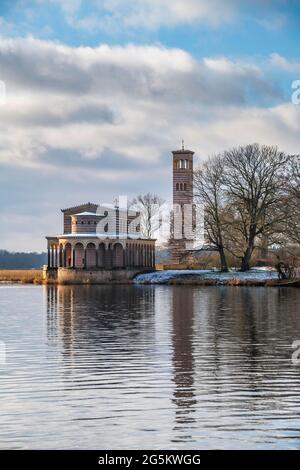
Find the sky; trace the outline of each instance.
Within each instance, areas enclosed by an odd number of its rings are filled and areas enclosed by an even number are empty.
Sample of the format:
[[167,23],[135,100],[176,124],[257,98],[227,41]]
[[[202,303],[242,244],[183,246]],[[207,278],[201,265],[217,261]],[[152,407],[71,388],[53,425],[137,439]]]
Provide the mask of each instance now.
[[15,251],[41,251],[45,249],[45,235],[57,235],[63,230],[60,209],[87,202],[110,203],[120,195],[127,195],[129,200],[139,194],[154,192],[167,199],[171,197],[171,151],[179,148],[183,138],[187,148],[196,151],[196,165],[209,156],[236,146],[255,142],[276,145],[285,152],[298,154],[300,138],[300,105],[292,101],[292,83],[300,78],[300,0],[117,0],[0,0],[0,248]]

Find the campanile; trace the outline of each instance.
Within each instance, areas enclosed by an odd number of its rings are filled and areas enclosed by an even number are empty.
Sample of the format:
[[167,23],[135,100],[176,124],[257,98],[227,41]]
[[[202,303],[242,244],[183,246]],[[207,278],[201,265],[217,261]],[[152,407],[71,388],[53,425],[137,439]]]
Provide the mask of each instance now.
[[[190,150],[185,150],[183,141],[181,150],[172,151],[173,157],[173,211],[171,237],[169,244],[173,260],[180,261],[185,254],[187,249],[193,245],[193,240],[191,236],[186,237],[187,233],[185,229],[189,212],[193,214],[193,162],[194,152]],[[192,224],[194,227],[194,215],[192,215]]]
[[193,160],[194,152],[189,150],[184,150],[184,143],[181,150],[174,151],[172,152],[173,156],[173,204],[177,204],[181,205],[188,204],[193,204]]

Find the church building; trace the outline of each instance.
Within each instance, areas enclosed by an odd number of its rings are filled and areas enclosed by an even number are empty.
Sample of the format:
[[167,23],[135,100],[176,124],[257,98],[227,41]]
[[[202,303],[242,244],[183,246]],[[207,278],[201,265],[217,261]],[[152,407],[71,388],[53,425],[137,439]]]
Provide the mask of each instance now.
[[[125,210],[117,206],[101,206],[92,203],[88,203],[62,210],[63,216],[63,232],[59,235],[46,237],[48,246],[48,264],[44,270],[44,279],[49,282],[68,283],[97,283],[127,280],[132,279],[136,274],[155,270],[155,240],[147,238],[142,234],[139,213],[131,210]],[[169,242],[169,247],[172,258],[176,263],[180,262],[189,251],[193,250],[195,241],[195,222],[193,188],[193,165],[194,151],[186,150],[183,143],[182,148],[172,152],[173,158],[173,210],[171,216],[171,230]]]
[[62,210],[63,216],[63,233],[59,235],[46,237],[48,246],[48,265],[45,269],[44,274],[45,280],[52,280],[61,283],[93,283],[106,282],[110,280],[123,280],[133,278],[137,273],[152,270],[155,266],[155,240],[146,238],[142,235],[139,220],[140,213],[111,206],[100,206],[96,204],[88,203]]

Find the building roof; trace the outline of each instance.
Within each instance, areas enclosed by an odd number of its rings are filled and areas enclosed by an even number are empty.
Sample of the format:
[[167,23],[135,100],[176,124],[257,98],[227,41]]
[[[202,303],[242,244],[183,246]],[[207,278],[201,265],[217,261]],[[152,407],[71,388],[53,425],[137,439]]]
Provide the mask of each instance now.
[[64,209],[61,209],[61,210],[63,213],[68,211],[72,211],[77,209],[79,210],[83,208],[88,206],[89,207],[96,209],[94,210],[96,211],[98,207],[98,204],[93,203],[89,202],[88,203],[82,204],[75,206]]
[[[70,211],[72,212],[75,211],[74,213],[68,214],[66,215],[81,215],[85,212],[89,213],[92,215],[100,215],[99,212],[100,210],[104,212],[108,210],[115,210],[116,206],[113,204],[109,204],[101,205],[88,202],[88,203],[64,209],[61,209],[61,212],[66,213]],[[128,217],[137,217],[139,214],[139,212],[128,208],[127,213]],[[125,209],[121,207],[119,209],[121,214],[122,213],[126,212],[126,209]],[[79,211],[77,213],[76,210],[77,210]]]

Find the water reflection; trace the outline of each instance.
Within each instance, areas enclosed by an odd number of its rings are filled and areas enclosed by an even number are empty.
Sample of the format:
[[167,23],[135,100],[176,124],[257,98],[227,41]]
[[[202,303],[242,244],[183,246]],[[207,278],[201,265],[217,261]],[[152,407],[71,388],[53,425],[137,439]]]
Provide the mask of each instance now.
[[195,365],[194,360],[193,342],[194,326],[194,300],[195,289],[191,287],[187,287],[183,288],[179,286],[173,288],[172,293],[172,304],[171,304],[173,324],[172,340],[173,358],[172,357],[173,364],[174,376],[173,380],[175,385],[173,393],[173,400],[176,405],[175,417],[176,419],[176,425],[174,428],[174,437],[172,440],[175,444],[176,440],[188,442],[192,440],[192,436],[190,432],[191,425],[197,420],[193,415],[197,401],[194,386],[194,369]]
[[17,448],[298,448],[300,444],[300,368],[291,365],[292,341],[300,338],[300,293],[299,289],[169,286],[65,286],[31,287],[1,287],[0,306],[1,340],[7,342],[8,364],[0,370],[0,404],[1,408],[0,437],[3,447]]

